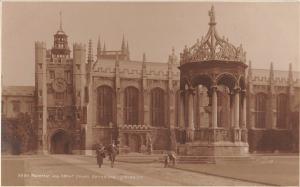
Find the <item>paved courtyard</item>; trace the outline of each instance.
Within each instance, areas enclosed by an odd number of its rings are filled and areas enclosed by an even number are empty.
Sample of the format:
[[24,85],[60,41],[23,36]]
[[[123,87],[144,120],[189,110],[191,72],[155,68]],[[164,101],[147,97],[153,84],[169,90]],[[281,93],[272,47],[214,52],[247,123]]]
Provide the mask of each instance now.
[[[195,168],[200,168],[206,165],[201,164],[183,164],[180,169],[174,168],[163,168],[162,164],[157,162],[149,163],[141,163],[137,164],[124,162],[117,162],[115,168],[110,168],[109,160],[105,159],[104,167],[98,168],[94,157],[75,155],[49,155],[45,156],[41,155],[36,155],[32,156],[2,156],[2,185],[9,185],[13,186],[17,185],[44,186],[42,185],[77,186],[99,186],[103,185],[108,186],[133,185],[151,185],[156,186],[161,185],[165,186],[188,185],[205,185],[240,186],[250,186],[265,185],[266,183],[255,182],[250,180],[239,179],[235,179],[218,175],[203,173],[195,171]],[[218,164],[212,164],[211,167],[218,167]],[[224,164],[219,166],[224,167]]]

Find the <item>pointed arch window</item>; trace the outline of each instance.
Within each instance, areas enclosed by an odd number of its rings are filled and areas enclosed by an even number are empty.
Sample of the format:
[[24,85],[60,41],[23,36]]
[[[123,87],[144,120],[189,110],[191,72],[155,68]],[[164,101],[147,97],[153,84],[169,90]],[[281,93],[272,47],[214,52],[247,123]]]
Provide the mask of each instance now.
[[107,86],[100,86],[97,90],[97,96],[98,94],[97,103],[97,118],[98,124],[102,125],[103,126],[108,126],[110,122],[114,121],[113,120],[113,89]]
[[229,92],[230,92],[228,87],[224,85],[218,85],[217,98],[217,105],[218,103],[217,109],[218,107],[217,114],[217,123],[218,127],[228,127],[229,125],[230,107],[230,99]]
[[277,128],[286,128],[288,111],[288,98],[286,94],[279,94],[277,97],[276,101],[277,115]]
[[267,98],[266,94],[262,93],[257,93],[255,97],[255,127],[258,128],[266,128],[266,123],[267,105]]
[[180,125],[180,117],[181,117],[180,113],[183,112],[183,109],[181,109],[180,102],[180,91],[179,89],[176,93],[175,100],[175,123],[176,127],[179,127]]
[[128,87],[125,89],[124,102],[124,123],[128,125],[138,125],[138,120],[139,112],[138,108],[139,104],[139,92],[137,88],[133,87]]
[[165,120],[164,115],[165,117],[165,110],[164,108],[165,104],[164,91],[160,88],[155,88],[151,90],[151,122],[152,126],[164,126],[165,124]]
[[64,113],[62,108],[58,108],[57,111],[57,120],[63,120],[64,116]]

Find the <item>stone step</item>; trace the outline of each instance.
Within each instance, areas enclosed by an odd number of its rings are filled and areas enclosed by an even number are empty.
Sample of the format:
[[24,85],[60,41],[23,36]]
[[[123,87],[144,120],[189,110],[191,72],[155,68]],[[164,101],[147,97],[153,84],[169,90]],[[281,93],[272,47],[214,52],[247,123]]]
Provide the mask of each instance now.
[[[179,163],[215,163],[215,161],[214,157],[210,157],[196,156],[177,156],[177,158],[176,162]],[[163,157],[158,160],[164,162],[164,157]]]

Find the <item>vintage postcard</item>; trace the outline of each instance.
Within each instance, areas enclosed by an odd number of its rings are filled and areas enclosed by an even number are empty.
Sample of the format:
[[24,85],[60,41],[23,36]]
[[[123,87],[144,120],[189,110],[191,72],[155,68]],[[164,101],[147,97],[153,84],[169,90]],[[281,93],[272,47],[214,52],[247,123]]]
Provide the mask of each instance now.
[[225,2],[175,1],[171,2],[147,1],[106,2],[62,1],[51,2],[35,1],[31,2],[6,1],[2,3],[1,98],[1,186],[255,186],[259,185],[276,186],[299,186],[299,135],[300,91],[299,50],[300,2]]

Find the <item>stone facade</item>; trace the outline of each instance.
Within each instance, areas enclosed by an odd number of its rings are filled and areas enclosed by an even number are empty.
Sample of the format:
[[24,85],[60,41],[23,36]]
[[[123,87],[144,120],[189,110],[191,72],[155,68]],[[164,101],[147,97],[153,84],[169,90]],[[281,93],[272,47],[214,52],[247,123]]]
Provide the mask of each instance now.
[[[193,98],[184,102],[180,80],[179,60],[176,56],[173,48],[167,62],[149,62],[144,54],[141,61],[130,60],[129,46],[124,37],[121,43],[121,49],[116,51],[108,51],[98,40],[96,59],[93,59],[92,40],[87,47],[83,44],[74,43],[72,56],[68,44],[67,36],[61,26],[54,36],[54,44],[52,49],[47,49],[44,42],[35,42],[35,86],[30,88],[30,95],[26,95],[27,91],[21,91],[23,87],[19,87],[20,92],[11,87],[4,87],[2,94],[2,119],[13,117],[14,101],[34,102],[33,118],[38,127],[38,153],[58,153],[91,154],[95,144],[108,144],[114,141],[119,144],[121,152],[132,152],[157,153],[166,150],[175,150],[182,154],[192,154],[210,155],[210,152],[234,152],[236,144],[227,144],[232,140],[236,140],[235,133],[239,142],[249,143],[249,151],[272,151],[279,150],[290,151],[297,150],[299,122],[300,94],[300,72],[294,72],[290,65],[290,71],[279,71],[273,70],[273,64],[269,70],[252,69],[250,62],[247,70],[243,73],[245,85],[242,95],[237,101],[243,98],[242,107],[234,109],[240,118],[232,116],[233,112],[228,116],[225,111],[227,105],[219,105],[213,109],[218,114],[215,118],[211,114],[211,105],[213,101],[209,99],[210,93],[205,86],[196,86],[193,91]],[[191,140],[196,141],[200,144],[204,142],[221,142],[226,146],[221,146],[218,150],[218,144],[206,146],[207,150],[194,153],[184,145],[190,144]],[[237,48],[227,45],[228,50],[237,55],[235,59],[246,63],[245,54],[241,46]],[[233,126],[246,128],[245,133],[224,130]],[[227,56],[217,56],[221,61]],[[206,60],[207,56],[203,55],[200,60]],[[259,100],[262,94],[266,99]],[[202,51],[206,48],[199,46]],[[229,42],[221,38],[224,43]],[[222,94],[217,96],[222,99]],[[282,118],[283,113],[286,118]]]
[[2,91],[2,116],[6,118],[16,118],[19,113],[28,113],[32,118],[35,114],[35,99],[34,94],[35,90],[34,86],[7,86],[9,87],[4,87]]

